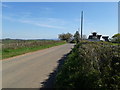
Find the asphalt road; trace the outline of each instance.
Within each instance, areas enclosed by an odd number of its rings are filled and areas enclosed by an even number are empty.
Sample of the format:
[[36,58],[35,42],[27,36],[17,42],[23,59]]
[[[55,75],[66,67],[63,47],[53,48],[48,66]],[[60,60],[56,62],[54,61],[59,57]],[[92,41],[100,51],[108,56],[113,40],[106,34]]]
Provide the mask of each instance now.
[[42,83],[43,82],[49,78],[49,74],[53,72],[56,67],[57,69],[58,63],[58,62],[65,54],[69,53],[71,49],[73,46],[73,44],[66,44],[64,45],[57,46],[50,48],[46,49],[37,51],[35,52],[29,53],[22,55],[7,59],[2,61],[2,88],[41,88],[43,86]]

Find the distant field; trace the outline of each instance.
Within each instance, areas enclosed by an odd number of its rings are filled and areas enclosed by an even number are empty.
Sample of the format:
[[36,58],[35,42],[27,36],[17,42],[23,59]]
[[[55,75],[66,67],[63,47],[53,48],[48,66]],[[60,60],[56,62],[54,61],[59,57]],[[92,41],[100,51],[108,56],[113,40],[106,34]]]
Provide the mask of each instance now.
[[2,60],[3,59],[19,55],[34,51],[43,49],[48,48],[54,46],[65,44],[67,42],[62,41],[52,40],[19,40],[7,39],[9,40],[6,39],[4,40],[2,40],[2,50],[1,49],[0,51],[2,51]]

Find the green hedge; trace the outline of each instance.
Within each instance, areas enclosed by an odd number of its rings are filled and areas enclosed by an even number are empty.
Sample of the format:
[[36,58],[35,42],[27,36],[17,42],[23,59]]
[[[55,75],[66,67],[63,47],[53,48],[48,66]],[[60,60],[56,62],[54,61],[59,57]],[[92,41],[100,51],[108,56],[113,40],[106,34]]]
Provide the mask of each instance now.
[[118,88],[120,88],[120,51],[120,47],[118,46],[112,46],[111,44],[102,42],[82,42],[78,44],[77,44],[73,49],[71,53],[68,57],[63,66],[58,73],[56,77],[55,86],[58,90],[62,88],[70,89],[75,88],[91,88],[109,90],[111,89],[118,90]]

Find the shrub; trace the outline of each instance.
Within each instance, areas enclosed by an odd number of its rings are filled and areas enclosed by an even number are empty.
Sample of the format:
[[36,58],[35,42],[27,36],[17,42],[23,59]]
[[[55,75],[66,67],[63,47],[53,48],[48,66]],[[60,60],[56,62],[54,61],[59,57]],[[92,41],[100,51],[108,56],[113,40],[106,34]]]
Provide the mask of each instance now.
[[111,44],[102,42],[88,42],[84,41],[76,45],[73,49],[71,53],[68,57],[63,66],[60,70],[56,77],[55,86],[57,89],[64,88],[68,89],[73,88],[97,88],[109,90],[110,89],[116,89],[120,88],[120,57],[119,55],[120,51],[120,47],[118,46],[114,46],[114,48]]

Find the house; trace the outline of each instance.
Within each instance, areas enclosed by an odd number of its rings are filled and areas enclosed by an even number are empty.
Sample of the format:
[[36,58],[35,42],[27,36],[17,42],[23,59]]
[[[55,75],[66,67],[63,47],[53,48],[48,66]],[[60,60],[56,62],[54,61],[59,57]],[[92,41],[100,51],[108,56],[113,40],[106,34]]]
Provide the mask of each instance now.
[[89,35],[88,40],[91,41],[102,41],[100,40],[101,38],[101,36],[102,36],[102,37],[104,40],[105,41],[109,41],[108,38],[110,36],[105,36],[99,35],[98,36],[97,32],[93,32],[92,35]]
[[102,36],[102,37],[104,40],[105,41],[109,42],[109,38],[108,40],[109,36]]
[[91,41],[100,41],[100,39],[102,35],[98,35],[97,32],[93,32],[92,35],[89,35],[88,40]]

